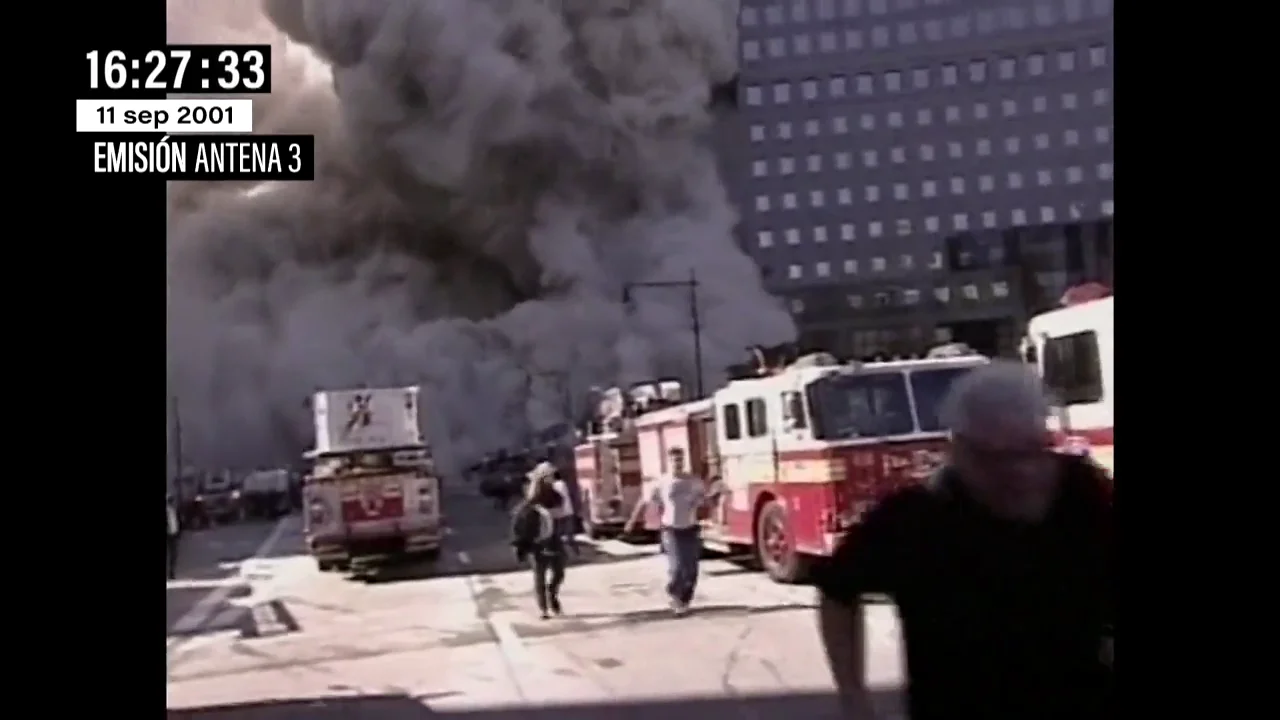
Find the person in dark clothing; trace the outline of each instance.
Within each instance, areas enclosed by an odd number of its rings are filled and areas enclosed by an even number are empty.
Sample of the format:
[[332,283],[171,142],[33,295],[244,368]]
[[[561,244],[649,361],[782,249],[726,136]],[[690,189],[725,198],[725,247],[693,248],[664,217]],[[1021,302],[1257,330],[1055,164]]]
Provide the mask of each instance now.
[[846,718],[875,718],[865,686],[863,595],[889,595],[898,605],[907,665],[909,715],[914,720],[977,718],[988,720],[1080,720],[1110,717],[1114,607],[1113,520],[1110,477],[1087,459],[1049,452],[1044,424],[1049,410],[1038,379],[1021,366],[993,363],[956,381],[943,414],[953,434],[950,461],[928,484],[891,493],[851,530],[815,579],[820,592],[819,619],[823,640]]
[[519,562],[529,561],[533,574],[535,597],[542,619],[548,619],[551,613],[559,615],[563,612],[559,596],[559,591],[565,578],[566,560],[566,548],[563,536],[558,532],[554,514],[568,500],[552,487],[550,478],[531,473],[525,499],[514,513],[512,525],[512,544]]

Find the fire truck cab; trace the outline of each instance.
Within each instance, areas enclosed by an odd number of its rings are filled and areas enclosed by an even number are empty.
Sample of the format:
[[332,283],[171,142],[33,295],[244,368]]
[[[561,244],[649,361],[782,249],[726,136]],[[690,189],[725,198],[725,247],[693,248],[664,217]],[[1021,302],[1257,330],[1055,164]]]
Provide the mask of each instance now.
[[1023,342],[1024,359],[1037,368],[1058,406],[1058,411],[1049,428],[1063,451],[1087,455],[1114,475],[1114,297],[1087,297],[1082,301],[1070,303],[1070,291],[1062,307],[1036,316],[1028,324],[1027,336]]
[[320,570],[368,570],[393,561],[412,558],[435,559],[440,551],[443,533],[438,480],[432,464],[430,452],[418,429],[418,387],[320,392],[312,402],[316,418],[317,447],[305,456],[313,463],[304,488],[306,542]]
[[954,379],[988,360],[973,354],[917,360],[842,364],[823,352],[755,378],[732,381],[709,398],[641,415],[636,421],[642,468],[647,479],[666,472],[667,452],[673,446],[684,447],[693,472],[708,481],[714,503],[703,523],[703,546],[735,556],[752,555],[772,578],[782,583],[801,581],[814,558],[830,555],[842,533],[855,524],[876,501],[895,488],[927,479],[941,464],[947,435],[938,418],[939,406]]

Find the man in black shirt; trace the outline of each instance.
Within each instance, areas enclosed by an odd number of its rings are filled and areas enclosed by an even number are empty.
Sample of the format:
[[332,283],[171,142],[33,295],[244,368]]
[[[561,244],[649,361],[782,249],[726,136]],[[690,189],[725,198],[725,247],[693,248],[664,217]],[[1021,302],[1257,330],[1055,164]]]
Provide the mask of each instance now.
[[1086,459],[1049,453],[1044,438],[1048,409],[1039,380],[1022,366],[994,363],[960,379],[953,388],[943,416],[953,433],[951,462],[926,485],[899,491],[882,500],[846,537],[828,565],[819,572],[821,631],[846,717],[874,718],[865,687],[862,595],[887,594],[897,603],[903,633],[911,720],[1079,720],[1109,717],[1114,578],[1110,479]]

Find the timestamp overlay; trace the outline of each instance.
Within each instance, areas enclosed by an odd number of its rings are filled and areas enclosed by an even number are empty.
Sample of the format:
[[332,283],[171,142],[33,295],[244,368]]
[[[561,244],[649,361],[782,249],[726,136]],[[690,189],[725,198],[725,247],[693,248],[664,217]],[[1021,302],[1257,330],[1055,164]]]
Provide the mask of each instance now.
[[[76,100],[76,130],[87,142],[85,150],[94,175],[140,174],[172,180],[282,181],[314,179],[314,137],[301,135],[254,135],[253,100],[245,95],[270,93],[270,49],[268,45],[176,45],[139,52],[105,48],[88,52],[84,57],[86,99]],[[143,92],[154,95],[160,92],[183,96],[158,99],[136,99]]]

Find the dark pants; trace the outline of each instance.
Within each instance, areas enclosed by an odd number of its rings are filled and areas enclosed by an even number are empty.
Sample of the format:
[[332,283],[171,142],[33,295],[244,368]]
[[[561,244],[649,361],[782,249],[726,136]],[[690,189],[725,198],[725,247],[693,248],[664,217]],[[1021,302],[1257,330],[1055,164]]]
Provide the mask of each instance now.
[[167,578],[171,580],[175,578],[178,554],[179,541],[180,535],[167,534]]
[[559,591],[565,577],[566,558],[564,552],[534,552],[531,557],[531,563],[533,574],[535,597],[539,610],[544,613],[550,611],[559,612],[561,607],[559,600]]
[[683,605],[688,605],[692,600],[698,579],[699,563],[701,555],[700,527],[695,526],[687,528],[663,528],[660,533],[662,549],[666,557],[668,566],[668,576],[667,593],[672,600]]

